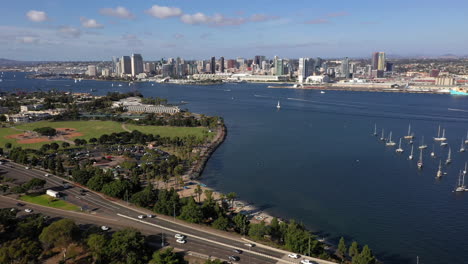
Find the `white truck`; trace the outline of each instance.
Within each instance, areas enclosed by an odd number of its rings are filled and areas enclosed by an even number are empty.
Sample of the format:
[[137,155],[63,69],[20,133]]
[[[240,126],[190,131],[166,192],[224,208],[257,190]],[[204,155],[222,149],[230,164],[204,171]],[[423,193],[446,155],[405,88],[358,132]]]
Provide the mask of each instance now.
[[59,198],[60,197],[60,193],[56,191],[49,189],[47,191],[46,189],[46,194],[50,196],[55,198]]

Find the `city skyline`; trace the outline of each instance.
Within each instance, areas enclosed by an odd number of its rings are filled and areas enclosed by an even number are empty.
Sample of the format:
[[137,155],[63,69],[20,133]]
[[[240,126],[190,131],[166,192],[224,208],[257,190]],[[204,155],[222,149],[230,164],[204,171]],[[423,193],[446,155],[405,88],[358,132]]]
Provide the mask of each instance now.
[[270,58],[274,56],[294,58],[307,57],[368,57],[370,52],[377,50],[386,50],[386,55],[413,56],[419,55],[432,56],[447,54],[467,55],[463,45],[468,39],[461,32],[468,19],[463,13],[463,6],[468,7],[467,3],[453,0],[445,2],[443,6],[432,0],[421,3],[410,3],[399,0],[372,6],[368,0],[350,2],[342,1],[332,6],[322,6],[306,1],[296,1],[290,5],[260,1],[253,2],[219,3],[214,1],[192,2],[178,0],[168,1],[140,1],[136,4],[131,1],[82,1],[77,3],[48,0],[39,2],[27,0],[20,2],[8,2],[3,5],[5,11],[0,20],[0,58],[27,60],[103,60],[118,54],[142,53],[149,58],[155,59],[181,56],[190,59],[204,59],[212,56],[229,58],[254,56],[261,53]]

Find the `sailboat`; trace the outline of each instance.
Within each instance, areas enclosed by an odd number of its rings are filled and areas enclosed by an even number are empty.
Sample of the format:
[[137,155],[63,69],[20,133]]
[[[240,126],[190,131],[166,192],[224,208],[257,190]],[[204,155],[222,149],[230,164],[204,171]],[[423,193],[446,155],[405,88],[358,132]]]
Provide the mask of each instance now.
[[467,170],[467,162],[465,162],[465,167],[463,171],[463,174],[466,175],[468,171]]
[[422,136],[421,141],[421,146],[420,144],[419,149],[426,149],[427,147],[428,146],[424,144],[424,136]]
[[449,144],[446,142],[445,133],[445,129],[443,129],[443,133],[441,138],[439,139],[443,142],[441,142],[441,146],[445,146]]
[[406,139],[413,139],[414,135],[412,134],[411,133],[411,124],[409,124],[408,130],[408,134],[405,136],[403,137]]
[[411,148],[411,152],[408,158],[409,160],[413,160],[414,156],[413,155],[414,147],[412,144]]
[[114,84],[112,83],[111,87],[114,87]]
[[390,131],[389,138],[389,139],[386,144],[386,146],[395,146],[396,144],[396,143],[392,141],[392,131]]
[[468,144],[468,130],[467,132],[467,136],[464,143],[467,144]]
[[277,106],[276,105],[277,109],[280,109],[281,108],[280,103],[280,101],[278,101]]
[[461,146],[459,151],[461,152],[465,152],[464,141],[462,138]]
[[436,157],[435,152],[435,148],[433,143],[432,153],[431,151],[430,156],[434,158]]
[[399,142],[399,146],[396,150],[397,153],[401,153],[405,151],[401,148],[401,143],[402,139],[400,137]]
[[74,83],[77,83],[77,79],[76,80],[75,78]]
[[374,127],[374,131],[373,135],[375,136],[379,135],[377,133],[377,127],[376,123]]
[[462,192],[467,190],[464,182],[465,180],[465,175],[460,172],[462,171],[460,171],[458,179],[458,183],[456,188],[455,191],[458,192]]
[[436,174],[436,178],[441,178],[443,174],[442,169],[441,160],[439,160],[439,165],[438,170]]
[[381,136],[380,140],[383,141],[385,141],[386,140],[384,136],[384,129],[382,128]]
[[422,155],[423,153],[423,149],[420,149],[420,154],[419,159],[417,163],[417,165],[418,169],[422,169],[423,165],[423,159],[422,161],[423,157]]
[[437,137],[434,138],[435,141],[443,141],[443,140],[440,136],[440,134],[441,128],[439,124]]
[[451,148],[449,147],[448,155],[446,160],[446,164],[452,163],[451,162]]

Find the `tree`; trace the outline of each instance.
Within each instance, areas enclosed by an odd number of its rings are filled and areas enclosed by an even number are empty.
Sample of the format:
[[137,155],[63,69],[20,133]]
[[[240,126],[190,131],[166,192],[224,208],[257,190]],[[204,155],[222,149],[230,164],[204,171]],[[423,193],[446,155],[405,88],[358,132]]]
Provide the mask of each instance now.
[[0,116],[0,122],[5,122],[7,119],[5,115],[3,114],[1,115]]
[[359,247],[357,242],[355,241],[353,241],[349,249],[348,255],[353,258],[354,257],[358,255],[359,253]]
[[146,258],[148,250],[146,244],[146,239],[140,232],[133,229],[124,229],[114,233],[111,240],[108,244],[108,254],[112,260],[109,262],[116,263],[146,263]]
[[56,129],[55,129],[51,127],[40,127],[42,128],[37,128],[33,130],[43,136],[47,136],[52,137],[50,136],[55,136],[57,133]]
[[100,234],[91,234],[88,238],[86,242],[88,247],[92,253],[94,260],[98,262],[102,259],[106,252],[106,247],[108,243],[108,239],[104,235]]
[[183,258],[182,258],[176,254],[173,250],[173,248],[165,248],[167,249],[162,249],[153,253],[152,259],[149,264],[180,264],[184,263]]
[[198,199],[199,204],[200,202],[201,195],[203,192],[200,185],[198,184],[195,190],[194,191],[196,195],[197,193]]
[[72,220],[68,219],[62,219],[53,223],[47,227],[43,229],[39,237],[39,240],[48,247],[54,246],[64,248],[68,246],[75,238],[78,228]]
[[263,220],[261,223],[257,224],[251,224],[249,230],[248,235],[253,238],[258,240],[264,238],[264,236],[269,234],[269,227],[265,225],[265,223]]
[[337,252],[338,256],[340,256],[342,260],[344,260],[347,252],[347,248],[345,242],[345,240],[342,236],[339,241],[338,248],[337,247]]
[[368,246],[366,244],[363,248],[362,252],[358,255],[354,256],[352,260],[352,264],[374,264],[376,261],[375,257],[373,256],[372,252]]
[[240,213],[239,213],[233,217],[233,221],[235,225],[235,231],[243,235],[247,234],[248,233],[249,225],[250,222],[248,221],[246,216]]
[[154,205],[154,203],[157,199],[157,195],[153,188],[151,184],[149,184],[145,189],[132,195],[130,201],[135,204],[142,207],[146,207]]
[[226,231],[229,227],[229,219],[225,217],[221,216],[222,217],[217,218],[212,224],[213,227],[217,229]]
[[182,208],[180,218],[189,222],[196,223],[201,223],[203,219],[203,213],[200,208],[196,203],[193,198],[194,197],[189,197],[188,199],[188,203],[184,206]]
[[60,146],[55,142],[54,142],[50,144],[50,148],[53,150],[58,150]]
[[89,143],[95,144],[98,140],[97,139],[93,137],[94,138],[91,138],[89,139]]
[[63,142],[62,144],[62,148],[66,148],[70,147],[70,144],[67,142]]
[[0,263],[35,263],[42,251],[40,245],[37,241],[33,241],[28,238],[18,238],[11,241],[4,243],[0,248]]
[[233,204],[236,198],[237,198],[237,194],[235,192],[231,192],[227,194],[226,198],[230,201],[231,205],[232,208],[233,206]]
[[12,148],[12,144],[10,143],[6,143],[5,146],[6,149],[11,149]]
[[218,259],[214,259],[216,260],[209,260],[205,261],[205,263],[203,264],[223,264],[224,262]]
[[15,231],[19,236],[24,237],[37,238],[40,234],[45,225],[44,217],[42,215],[38,214],[33,214],[35,215],[30,215],[24,218],[18,223]]

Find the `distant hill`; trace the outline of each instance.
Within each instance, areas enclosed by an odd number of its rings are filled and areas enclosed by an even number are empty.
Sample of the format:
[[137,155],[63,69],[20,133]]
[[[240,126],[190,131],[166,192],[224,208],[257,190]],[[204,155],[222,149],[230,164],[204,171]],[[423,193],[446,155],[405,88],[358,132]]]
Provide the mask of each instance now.
[[23,61],[12,60],[3,58],[0,58],[0,66],[16,66],[29,65],[33,65],[38,63],[40,62]]

